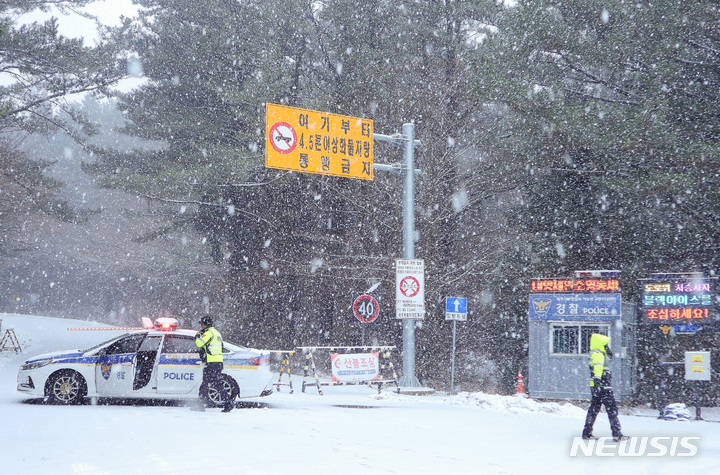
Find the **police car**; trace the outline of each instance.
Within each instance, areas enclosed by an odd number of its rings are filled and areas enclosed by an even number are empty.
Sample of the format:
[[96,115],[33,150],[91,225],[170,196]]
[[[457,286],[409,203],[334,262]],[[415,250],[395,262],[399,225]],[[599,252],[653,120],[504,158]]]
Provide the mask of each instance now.
[[[177,319],[164,317],[157,319],[154,325],[147,319],[146,329],[128,333],[86,350],[65,351],[45,354],[27,360],[19,369],[17,390],[30,396],[47,398],[50,403],[67,405],[80,403],[87,397],[177,400],[197,399],[199,387],[202,381],[202,366],[195,340],[196,331],[177,329]],[[272,392],[269,354],[224,342],[223,347],[224,370],[222,376],[227,393],[232,399],[265,396]],[[210,387],[209,398],[215,406],[223,405],[218,391]]]

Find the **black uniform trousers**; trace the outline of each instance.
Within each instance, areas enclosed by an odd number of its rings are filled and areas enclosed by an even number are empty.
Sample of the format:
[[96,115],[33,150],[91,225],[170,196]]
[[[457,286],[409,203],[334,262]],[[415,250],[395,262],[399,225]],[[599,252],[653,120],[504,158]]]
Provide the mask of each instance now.
[[199,398],[202,403],[207,406],[213,406],[209,398],[209,386],[211,386],[218,391],[225,407],[229,404],[228,395],[222,380],[222,371],[224,366],[222,362],[211,362],[205,364],[203,368],[203,378],[199,390]]
[[591,437],[594,424],[597,416],[601,409],[604,404],[610,424],[613,437],[617,437],[621,436],[621,427],[618,415],[618,411],[612,388],[606,387],[591,386],[591,403],[587,414],[582,436],[585,437]]

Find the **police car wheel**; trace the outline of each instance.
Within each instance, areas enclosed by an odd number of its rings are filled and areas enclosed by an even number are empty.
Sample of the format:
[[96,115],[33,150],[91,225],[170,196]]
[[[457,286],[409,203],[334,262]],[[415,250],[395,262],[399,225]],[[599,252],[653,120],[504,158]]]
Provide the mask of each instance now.
[[[236,383],[230,376],[223,374],[222,378],[226,393],[229,395],[230,401],[234,401],[240,392]],[[214,407],[222,407],[224,403],[220,398],[220,394],[214,387],[210,386],[208,389],[208,397],[210,401]]]
[[48,402],[52,404],[69,405],[77,404],[81,403],[87,392],[87,387],[84,378],[77,372],[70,370],[62,370],[51,375],[46,384],[46,393],[48,397]]

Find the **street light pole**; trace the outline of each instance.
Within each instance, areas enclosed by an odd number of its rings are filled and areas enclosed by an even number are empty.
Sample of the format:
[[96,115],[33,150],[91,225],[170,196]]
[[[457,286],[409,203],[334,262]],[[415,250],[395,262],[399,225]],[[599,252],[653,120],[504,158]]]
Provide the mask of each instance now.
[[[401,168],[389,165],[373,164],[376,170],[399,172],[403,175],[403,255],[404,259],[415,259],[414,241],[415,235],[414,212],[414,191],[415,173],[420,171],[414,169],[414,150],[416,145],[420,145],[420,142],[414,139],[414,123],[405,123],[402,128],[402,135],[387,136],[374,133],[374,139],[388,142],[404,147],[403,162]],[[415,320],[406,318],[403,322],[403,375],[398,382],[400,387],[420,387],[420,383],[415,374]]]
[[[414,158],[414,123],[405,123],[402,129],[405,140],[405,145],[403,166],[405,173],[404,177],[403,198],[403,258],[408,259],[415,259],[415,248],[414,244],[415,236],[414,201],[415,187]],[[420,383],[415,374],[415,320],[409,319],[403,321],[403,375],[399,382],[399,386],[406,387],[419,387]]]

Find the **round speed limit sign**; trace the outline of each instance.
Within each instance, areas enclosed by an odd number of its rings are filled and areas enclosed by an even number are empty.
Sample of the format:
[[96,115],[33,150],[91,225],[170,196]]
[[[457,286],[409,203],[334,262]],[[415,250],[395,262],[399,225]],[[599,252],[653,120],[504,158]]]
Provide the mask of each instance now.
[[363,294],[354,299],[353,306],[353,315],[362,323],[372,323],[378,318],[380,309],[379,303],[372,295]]

